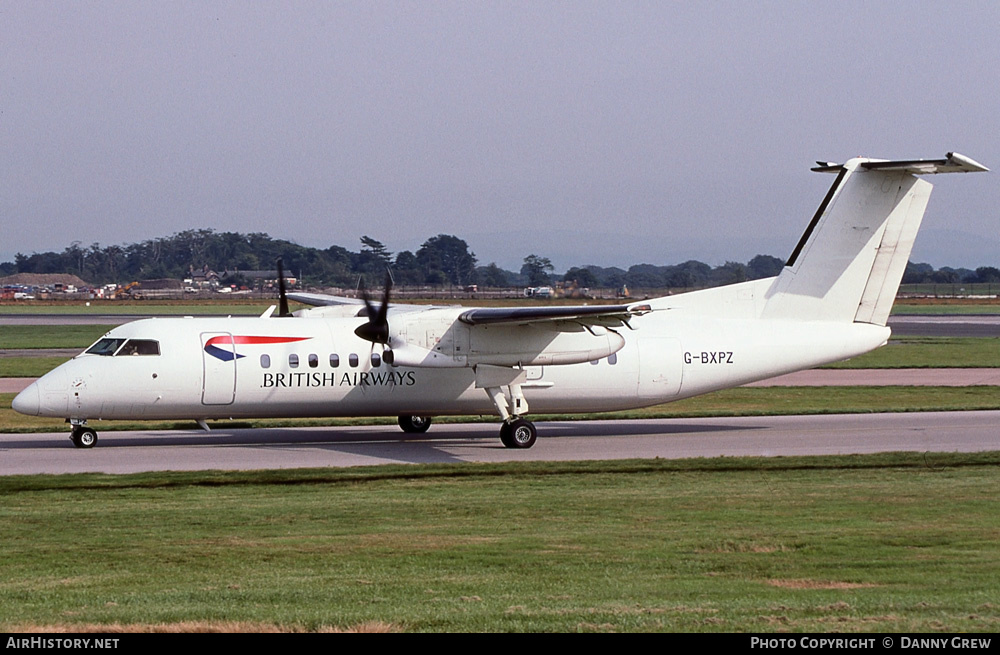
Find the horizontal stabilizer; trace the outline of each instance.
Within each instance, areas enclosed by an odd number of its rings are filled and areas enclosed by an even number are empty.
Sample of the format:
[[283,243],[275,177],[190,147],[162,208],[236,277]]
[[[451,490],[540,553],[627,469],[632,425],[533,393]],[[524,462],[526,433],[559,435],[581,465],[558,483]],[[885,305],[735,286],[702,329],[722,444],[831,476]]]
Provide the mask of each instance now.
[[[961,172],[987,172],[989,169],[975,161],[958,153],[953,152],[947,154],[946,158],[933,160],[867,160],[860,164],[860,168],[867,170],[890,171],[900,171],[916,175]],[[844,165],[830,162],[817,162],[818,166],[810,169],[815,172],[828,172],[837,173],[844,169]]]

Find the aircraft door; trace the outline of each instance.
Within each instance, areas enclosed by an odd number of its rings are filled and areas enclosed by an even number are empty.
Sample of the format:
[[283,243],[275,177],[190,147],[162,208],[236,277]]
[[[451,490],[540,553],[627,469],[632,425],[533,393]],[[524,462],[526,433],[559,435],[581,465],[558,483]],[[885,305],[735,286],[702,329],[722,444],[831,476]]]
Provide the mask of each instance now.
[[227,332],[206,332],[201,334],[203,359],[203,388],[202,403],[206,405],[228,405],[234,403],[236,384],[236,360],[238,359],[232,334]]
[[682,354],[679,340],[665,337],[643,337],[638,340],[639,366],[638,395],[642,397],[657,398],[670,397],[678,394],[681,387],[682,365]]

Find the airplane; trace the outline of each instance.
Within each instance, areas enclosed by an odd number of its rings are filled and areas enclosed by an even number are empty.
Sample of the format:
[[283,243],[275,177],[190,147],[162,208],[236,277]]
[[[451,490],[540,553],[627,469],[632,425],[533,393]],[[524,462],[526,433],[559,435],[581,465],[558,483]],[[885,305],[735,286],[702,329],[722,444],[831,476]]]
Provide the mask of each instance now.
[[[89,420],[189,419],[208,430],[207,419],[299,417],[395,416],[404,433],[424,433],[437,415],[497,415],[503,446],[530,449],[538,434],[527,413],[588,413],[638,408],[669,402],[854,357],[886,344],[891,330],[885,325],[933,186],[918,175],[989,170],[961,154],[949,153],[944,159],[922,160],[849,159],[846,163],[819,162],[814,171],[832,173],[836,178],[778,276],[625,304],[499,308],[392,304],[390,277],[377,307],[365,292],[362,299],[285,292],[283,272],[279,270],[279,304],[258,317],[144,319],[113,328],[85,351],[33,382],[12,400],[13,409],[27,415],[67,418],[74,446],[90,449],[99,439]],[[311,306],[292,314],[287,307],[289,298]]]

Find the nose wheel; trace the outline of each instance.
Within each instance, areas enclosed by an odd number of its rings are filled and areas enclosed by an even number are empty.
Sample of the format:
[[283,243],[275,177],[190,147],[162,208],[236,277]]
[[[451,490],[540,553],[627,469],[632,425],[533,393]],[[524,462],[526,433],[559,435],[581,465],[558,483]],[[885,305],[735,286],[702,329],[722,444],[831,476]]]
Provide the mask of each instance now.
[[98,436],[96,431],[89,427],[77,426],[71,431],[71,440],[77,448],[91,448],[95,446],[98,440]]
[[524,449],[532,447],[537,439],[537,432],[533,423],[523,418],[516,418],[512,420],[502,423],[500,431],[500,437],[501,441],[505,447]]

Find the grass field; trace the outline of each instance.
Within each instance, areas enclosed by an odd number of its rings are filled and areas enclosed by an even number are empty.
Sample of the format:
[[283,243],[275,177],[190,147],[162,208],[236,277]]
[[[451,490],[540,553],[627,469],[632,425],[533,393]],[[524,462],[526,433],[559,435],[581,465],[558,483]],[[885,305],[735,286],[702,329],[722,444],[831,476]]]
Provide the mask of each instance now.
[[95,324],[96,325],[24,325],[4,326],[0,332],[0,349],[78,348],[83,349],[93,343],[115,326]]
[[[1000,453],[952,454],[917,453],[846,457],[626,461],[546,464],[389,466],[365,469],[0,477],[3,565],[0,569],[0,630],[251,631],[286,630],[601,632],[996,632],[1000,627],[1000,527],[996,519],[996,491],[1000,486]],[[602,418],[895,411],[919,409],[1000,409],[996,387],[737,388],[644,410],[598,415]],[[996,339],[907,339],[847,364],[858,366],[1000,365]],[[66,430],[62,420],[18,416],[9,407],[14,394],[1,394],[0,432]],[[52,348],[52,336],[35,328],[0,332],[2,348]],[[394,423],[392,419],[253,421],[242,425]],[[108,326],[85,326],[64,347],[85,347]],[[53,358],[2,358],[0,375],[9,375],[19,360],[51,368]],[[178,424],[97,423],[98,430],[170,427]]]
[[[26,314],[39,315],[92,315],[151,316],[220,315],[243,315],[250,316],[259,315],[276,302],[252,300],[229,301],[193,303],[171,303],[136,301],[92,301],[88,304],[84,301],[35,303],[27,304],[23,302],[4,304],[0,304],[0,315]],[[303,306],[293,304],[294,308]]]
[[595,463],[417,466],[245,473],[40,476],[0,478],[4,565],[0,571],[0,629],[16,631],[44,626],[139,629],[154,624],[240,630],[368,627],[406,631],[811,631],[996,632],[1000,627],[1000,532],[995,506],[1000,454],[969,455],[906,454],[854,457],[599,462]]
[[40,377],[69,359],[65,357],[0,357],[0,377],[20,378],[24,377],[31,378]]
[[830,365],[825,368],[993,368],[1000,367],[1000,338],[936,337],[900,337],[891,339],[886,346],[846,361]]
[[954,303],[950,304],[942,303],[913,304],[895,303],[891,314],[898,315],[991,315],[1000,314],[1000,302],[995,301],[991,304],[963,303]]

